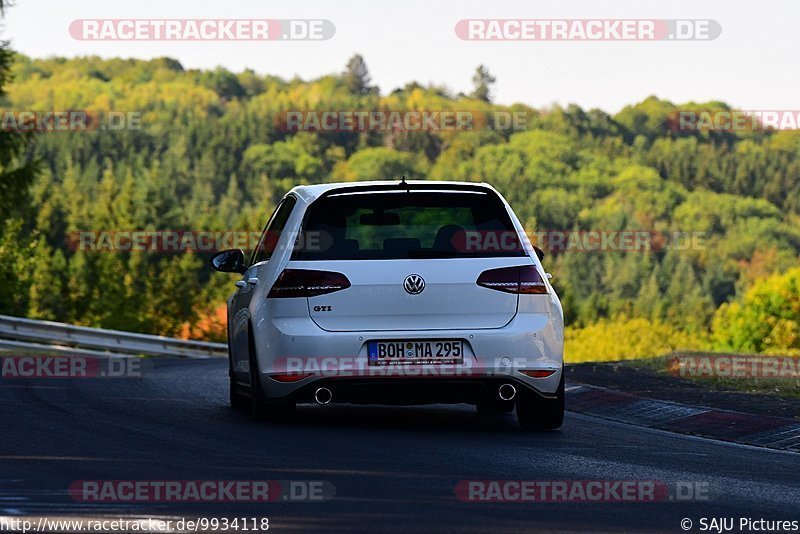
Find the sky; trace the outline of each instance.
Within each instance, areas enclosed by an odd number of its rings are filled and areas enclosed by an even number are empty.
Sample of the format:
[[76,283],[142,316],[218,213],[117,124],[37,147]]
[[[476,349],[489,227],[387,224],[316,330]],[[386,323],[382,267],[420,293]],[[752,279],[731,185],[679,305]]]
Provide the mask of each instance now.
[[[364,55],[374,82],[384,94],[411,81],[444,85],[454,92],[469,92],[476,65],[485,64],[496,78],[494,101],[504,104],[520,102],[535,106],[575,103],[585,108],[597,107],[613,113],[652,94],[676,102],[722,100],[741,110],[798,110],[800,32],[797,27],[800,4],[795,0],[768,0],[760,3],[711,0],[570,0],[566,1],[504,0],[295,0],[291,1],[251,0],[141,0],[124,2],[111,0],[17,0],[7,12],[1,38],[11,40],[13,49],[33,57],[92,55],[143,58],[169,56],[177,59],[187,68],[212,68],[220,65],[237,72],[249,67],[259,73],[308,79],[340,71],[355,52]],[[336,26],[334,37],[324,41],[268,41],[160,42],[83,41],[72,38],[68,28],[74,19],[115,19],[235,18],[248,19],[328,19]],[[611,19],[713,19],[721,25],[721,35],[714,40],[641,42],[511,41],[498,42],[461,40],[454,29],[460,19]]]

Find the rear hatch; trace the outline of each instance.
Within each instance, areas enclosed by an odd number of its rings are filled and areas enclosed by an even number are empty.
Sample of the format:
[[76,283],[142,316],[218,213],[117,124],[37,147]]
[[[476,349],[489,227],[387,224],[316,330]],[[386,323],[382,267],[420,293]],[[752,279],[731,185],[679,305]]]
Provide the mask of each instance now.
[[[309,298],[309,310],[312,318],[323,329],[333,331],[467,329],[499,328],[509,323],[516,313],[518,295],[494,291],[477,285],[476,281],[482,272],[495,266],[509,266],[509,261],[483,260],[430,260],[421,261],[410,260],[347,262],[347,264],[322,262],[302,267],[341,272],[349,279],[352,286],[345,290]],[[425,286],[420,293],[412,294],[407,291],[405,281],[414,275],[418,276]]]
[[504,202],[489,188],[474,191],[377,191],[328,195],[319,199],[310,206],[304,221],[302,244],[294,253],[288,269],[340,273],[347,279],[340,290],[308,297],[309,314],[316,324],[328,331],[475,329],[501,328],[516,315],[518,295],[479,286],[476,281],[486,270],[532,264],[532,260],[523,252]]

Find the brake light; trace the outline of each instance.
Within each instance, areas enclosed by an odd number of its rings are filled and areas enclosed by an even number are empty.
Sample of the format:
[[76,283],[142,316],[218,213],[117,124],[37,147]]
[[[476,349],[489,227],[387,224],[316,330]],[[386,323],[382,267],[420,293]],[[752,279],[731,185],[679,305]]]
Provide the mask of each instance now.
[[350,282],[343,273],[315,270],[285,269],[279,276],[269,293],[267,298],[282,298],[309,297],[326,294],[345,289],[351,286]]
[[267,375],[273,380],[284,383],[290,383],[299,381],[304,379],[312,375],[312,373],[287,373],[283,374],[275,374]]
[[554,374],[557,370],[519,370],[519,372],[533,378],[545,378],[550,376]]
[[476,281],[477,285],[491,289],[509,293],[522,294],[544,294],[548,293],[547,287],[535,266],[531,265],[529,266],[510,267],[488,270],[483,272]]

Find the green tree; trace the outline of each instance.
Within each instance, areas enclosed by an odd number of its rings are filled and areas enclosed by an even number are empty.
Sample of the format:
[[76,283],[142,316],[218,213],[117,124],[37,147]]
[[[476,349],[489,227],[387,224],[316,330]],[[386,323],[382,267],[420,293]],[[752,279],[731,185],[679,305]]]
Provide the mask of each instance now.
[[[491,75],[484,67],[478,79],[482,101],[413,81],[385,96],[373,87],[363,58],[353,58],[347,72],[306,80],[227,71],[186,69],[170,58],[143,60],[92,57],[36,59],[5,55],[3,106],[12,109],[134,109],[142,111],[142,130],[26,136],[0,134],[1,159],[0,268],[0,312],[157,333],[192,332],[196,315],[218,310],[230,293],[230,279],[210,274],[205,253],[77,251],[69,239],[74,233],[122,230],[260,230],[278,200],[294,185],[339,180],[422,178],[489,182],[503,193],[529,231],[574,231],[566,249],[548,250],[545,264],[561,296],[569,329],[623,321],[629,334],[654,323],[664,335],[702,339],[714,308],[727,301],[742,307],[747,292],[761,279],[797,266],[800,255],[800,134],[796,132],[671,132],[670,118],[675,109],[728,109],[720,102],[675,104],[651,97],[611,116],[601,110],[585,110],[574,104],[537,109],[519,104],[506,107],[491,103]],[[478,110],[493,118],[495,112],[524,111],[528,120],[524,131],[484,129],[479,120],[470,131],[292,132],[280,127],[287,110]],[[702,247],[644,250],[581,250],[581,231],[649,231],[657,239],[675,232],[702,236]],[[785,335],[793,324],[783,320],[774,332],[755,329],[749,346],[792,346]],[[629,350],[602,327],[585,331],[589,348],[595,336],[619,352]],[[42,161],[33,181],[16,178],[30,161]]]
[[400,152],[381,147],[379,148],[370,148],[359,151],[334,169],[334,178],[343,181],[376,180],[399,180],[405,175],[407,179],[415,179],[423,177],[422,162],[412,154]]
[[365,95],[377,92],[377,88],[370,85],[371,79],[367,65],[364,59],[360,54],[356,54],[349,59],[343,76],[346,87],[352,94],[359,95]]
[[[35,247],[35,243],[22,223],[29,206],[28,191],[34,177],[36,166],[29,151],[32,141],[30,134],[1,130],[0,132],[0,282],[0,309],[7,313],[23,314],[27,306],[25,295],[32,261],[29,254]],[[7,41],[0,41],[0,101],[7,97],[6,87],[12,80],[11,66],[14,58],[14,54]],[[8,2],[0,0],[0,16],[4,17]]]
[[491,92],[493,84],[496,82],[496,78],[490,74],[489,70],[483,65],[477,66],[477,68],[472,78],[473,90],[470,95],[471,97],[487,103],[491,101]]

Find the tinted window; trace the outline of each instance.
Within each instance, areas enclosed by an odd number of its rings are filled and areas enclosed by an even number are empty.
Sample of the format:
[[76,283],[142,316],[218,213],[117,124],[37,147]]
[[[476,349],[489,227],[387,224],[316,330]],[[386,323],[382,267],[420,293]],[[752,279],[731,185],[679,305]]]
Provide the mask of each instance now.
[[278,207],[268,222],[256,248],[253,254],[251,265],[263,261],[270,259],[276,247],[281,234],[292,211],[296,203],[296,199],[290,195],[284,199]]
[[295,251],[293,259],[300,260],[443,258],[499,256],[520,256],[525,254],[517,240],[518,236],[503,203],[495,194],[488,192],[418,192],[392,191],[333,195],[319,199],[310,206],[305,219],[300,245]]

